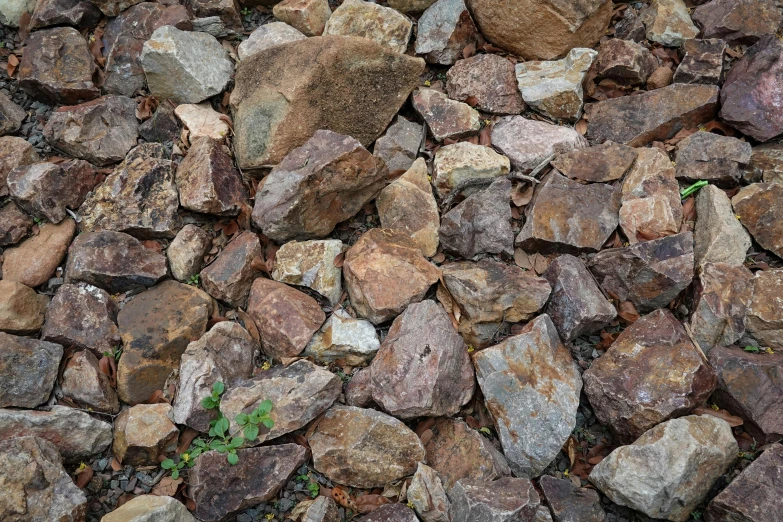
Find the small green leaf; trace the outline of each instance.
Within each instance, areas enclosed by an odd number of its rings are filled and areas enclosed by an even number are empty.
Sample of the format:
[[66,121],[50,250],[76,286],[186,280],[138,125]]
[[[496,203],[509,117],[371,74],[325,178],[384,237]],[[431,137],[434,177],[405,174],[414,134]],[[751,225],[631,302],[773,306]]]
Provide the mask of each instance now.
[[254,412],[249,417],[249,422],[253,424],[260,424],[261,420],[261,416],[258,414]]
[[213,384],[212,391],[218,395],[222,395],[224,393],[225,389],[224,383],[220,381],[218,381]]
[[232,452],[228,454],[227,459],[230,465],[235,465],[237,464],[239,459],[237,454]]
[[178,469],[173,470],[171,476],[173,479],[177,479],[179,477],[179,473],[180,474]]
[[172,459],[167,459],[162,462],[161,463],[161,467],[164,469],[171,469],[175,468],[176,465]]
[[255,441],[258,436],[259,432],[259,428],[257,424],[250,424],[244,427],[244,437],[249,441]]
[[271,401],[267,399],[261,402],[256,409],[257,412],[262,415],[268,413],[272,411],[273,405]]
[[248,422],[249,417],[246,413],[241,413],[236,416],[235,421],[238,425],[243,426]]
[[206,409],[214,409],[217,405],[215,401],[212,397],[204,397],[201,402],[201,405]]
[[269,418],[261,419],[264,426],[268,429],[272,429],[274,426],[274,422],[273,420]]
[[238,436],[231,439],[231,447],[235,448],[235,449],[240,447],[245,443],[245,439],[242,437]]
[[751,345],[743,347],[744,351],[754,353],[758,353],[760,352],[760,348],[756,346],[749,346]]

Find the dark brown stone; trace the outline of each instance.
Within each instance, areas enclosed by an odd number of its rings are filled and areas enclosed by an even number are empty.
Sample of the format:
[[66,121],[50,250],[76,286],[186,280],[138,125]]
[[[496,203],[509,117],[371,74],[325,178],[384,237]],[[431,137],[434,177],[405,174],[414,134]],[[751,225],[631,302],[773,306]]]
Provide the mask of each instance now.
[[598,50],[598,55],[593,65],[596,75],[596,79],[610,78],[631,85],[644,85],[648,78],[658,66],[658,60],[651,54],[649,50],[633,41],[614,38],[602,43]]
[[540,498],[531,481],[525,478],[506,477],[490,482],[463,480],[458,482],[449,491],[449,497],[452,501],[451,510],[451,522],[472,522],[481,520],[502,521],[533,521],[540,503]]
[[81,29],[96,27],[101,17],[101,11],[89,0],[41,0],[36,2],[35,9],[32,14],[29,26],[30,31],[52,26],[63,25],[75,26]]
[[140,0],[91,0],[101,11],[105,15],[109,17],[115,17],[125,10],[134,5],[139,3]]
[[115,414],[119,412],[120,406],[118,396],[108,376],[101,371],[98,358],[88,350],[81,350],[69,358],[63,370],[60,385],[63,395],[71,400],[80,407],[106,413]]
[[475,108],[482,111],[497,114],[520,114],[526,107],[517,85],[514,64],[504,57],[494,54],[479,54],[463,60],[458,60],[447,72],[447,79],[446,88],[450,98],[459,101],[463,102],[472,96],[476,101]]
[[41,161],[33,145],[21,138],[13,136],[4,136],[0,138],[0,196],[4,196],[8,194],[8,190],[6,184],[6,180],[9,172],[17,167],[34,164]]
[[25,237],[34,223],[34,220],[20,209],[15,203],[10,201],[0,208],[0,247],[12,245],[18,242]]
[[555,522],[602,522],[606,521],[606,515],[600,503],[600,496],[596,490],[576,487],[571,480],[555,478],[549,475],[543,475],[539,481],[539,485],[550,508]]
[[421,87],[414,91],[411,98],[413,107],[424,121],[435,140],[440,141],[447,139],[456,139],[478,133],[481,128],[479,113],[470,106],[464,103],[449,99],[444,93],[433,89]]
[[18,337],[0,331],[0,407],[35,408],[48,400],[58,375],[59,364],[63,354],[63,347],[58,344],[22,337]]
[[263,251],[256,233],[246,230],[230,241],[214,261],[200,272],[200,281],[205,291],[218,300],[228,303],[235,307],[242,306],[247,298],[254,280],[260,271],[252,265],[254,259],[263,257]]
[[219,141],[208,138],[199,138],[193,143],[186,156],[177,168],[176,179],[180,202],[184,208],[197,212],[221,216],[235,216],[239,214],[243,204],[247,202],[247,195],[239,173],[234,166],[231,158]]
[[219,17],[226,29],[242,34],[244,29],[240,15],[240,9],[236,0],[186,0],[185,5],[192,14],[194,18]]
[[731,200],[733,208],[742,224],[762,247],[772,252],[779,257],[783,257],[783,183],[755,183],[741,189]]
[[781,14],[774,0],[712,0],[707,4],[696,8],[692,14],[692,19],[701,28],[703,38],[719,38],[725,40],[733,45],[741,44],[752,45],[765,35],[777,33],[781,23]]
[[26,112],[23,108],[12,101],[9,97],[0,92],[0,136],[16,133],[21,127],[22,123],[27,116]]
[[752,148],[750,144],[735,138],[707,132],[697,132],[680,141],[677,146],[676,163],[676,177],[691,182],[706,180],[721,186],[735,187],[742,178],[743,171],[751,161]]
[[551,165],[567,177],[590,182],[606,182],[621,179],[634,163],[637,157],[637,151],[632,148],[609,141],[602,144],[587,148],[574,150],[563,154],[559,154],[552,160]]
[[174,111],[176,107],[170,100],[163,100],[153,115],[139,126],[139,133],[147,142],[161,142],[159,143],[173,142],[180,137],[181,131],[179,122]]
[[720,85],[723,80],[723,63],[725,51],[727,46],[725,40],[715,39],[692,39],[684,41],[683,48],[685,54],[673,77],[674,83],[695,84],[707,84]]

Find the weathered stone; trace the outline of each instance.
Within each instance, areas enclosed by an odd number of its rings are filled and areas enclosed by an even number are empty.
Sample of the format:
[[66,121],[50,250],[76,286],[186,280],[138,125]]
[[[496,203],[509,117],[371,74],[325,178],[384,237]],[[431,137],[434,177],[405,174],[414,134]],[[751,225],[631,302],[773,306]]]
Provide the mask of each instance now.
[[538,187],[531,202],[526,208],[526,222],[516,239],[516,244],[526,251],[577,253],[598,251],[618,226],[618,215],[621,197],[619,188],[602,184],[593,184],[585,185],[567,178],[553,170]]
[[757,43],[747,50],[741,59],[732,66],[721,89],[720,99],[721,103],[720,119],[749,136],[761,142],[767,141],[783,132],[783,113],[777,109],[783,102],[783,91],[769,88],[770,85],[778,85],[783,79],[783,43],[774,35],[763,36]]
[[459,60],[446,72],[447,80],[446,87],[449,97],[455,100],[463,102],[472,97],[476,102],[474,107],[483,111],[496,114],[520,114],[526,107],[518,87],[514,65],[510,60],[495,54],[479,54],[463,60]]
[[388,170],[382,161],[371,154],[354,138],[326,130],[319,130],[303,146],[293,150],[273,169],[257,192],[252,216],[254,224],[267,236],[281,243],[293,239],[306,239],[327,236],[337,224],[353,216],[385,186]]
[[28,142],[22,138],[11,136],[4,136],[0,138],[0,195],[7,195],[6,179],[10,171],[21,166],[31,165],[40,161],[40,159],[34,147]]
[[424,127],[418,123],[410,121],[398,115],[394,123],[386,130],[385,134],[376,140],[372,153],[383,160],[390,172],[410,169],[417,156],[422,145],[426,134]]
[[513,323],[531,319],[535,313],[544,307],[549,297],[551,289],[546,280],[528,273],[516,266],[488,259],[484,259],[477,262],[460,262],[445,264],[442,269],[442,281],[460,313],[459,324],[459,331],[465,338],[467,342],[477,347],[484,347],[491,343],[495,333],[501,330],[504,322]]
[[471,11],[483,35],[491,42],[527,60],[549,60],[560,58],[573,48],[582,47],[593,47],[604,34],[608,27],[612,14],[612,4],[605,0],[579,0],[575,2],[564,2],[557,0],[549,0],[542,2],[535,0],[513,0],[509,2],[498,2],[494,0],[470,0]]
[[618,38],[605,40],[600,46],[594,64],[596,79],[608,78],[622,82],[629,85],[643,85],[658,66],[658,61],[647,48],[631,40],[626,40]]
[[79,522],[85,520],[88,505],[86,496],[75,484],[62,465],[62,458],[53,444],[35,436],[12,437],[0,443],[0,473],[4,478],[4,485],[0,500],[2,507],[0,514],[7,522],[21,522],[25,520],[49,520],[61,522]]
[[606,293],[616,295],[620,301],[631,301],[642,314],[664,307],[689,285],[693,277],[694,266],[693,249],[693,236],[689,231],[679,234],[636,244],[623,248],[610,249],[599,252],[588,265],[600,285]]
[[694,21],[701,29],[703,38],[720,38],[733,45],[741,44],[752,45],[765,35],[776,33],[781,25],[781,14],[774,0],[715,0],[706,5],[700,6],[694,11],[692,16]]
[[750,166],[752,171],[760,171],[763,181],[769,183],[783,183],[783,145],[775,143],[771,143],[753,147]]
[[175,108],[174,113],[188,131],[188,137],[191,143],[195,145],[200,138],[204,138],[221,141],[228,135],[230,129],[228,123],[221,118],[221,114],[214,110],[208,102],[197,104],[180,104]]
[[205,291],[213,297],[234,307],[239,307],[244,305],[254,280],[259,274],[259,270],[252,265],[255,258],[263,257],[263,249],[256,233],[249,230],[245,230],[226,245],[214,261],[200,272],[200,282]]
[[51,26],[64,25],[74,26],[81,29],[96,27],[101,17],[101,12],[91,0],[40,0],[35,3],[35,9],[32,14],[29,25],[29,31]]
[[588,143],[581,135],[571,128],[528,119],[521,116],[504,116],[492,127],[491,138],[493,145],[509,158],[513,166],[524,173],[531,171],[555,155],[586,147]]
[[36,333],[44,325],[44,316],[49,299],[44,295],[38,294],[31,288],[17,282],[6,280],[0,280],[0,332],[5,332],[22,335]]
[[195,18],[199,18],[218,17],[223,24],[227,33],[243,33],[244,29],[240,12],[239,4],[234,0],[186,0],[185,5]]
[[320,495],[305,509],[301,522],[341,522],[340,510],[334,500],[330,497]]
[[377,324],[390,320],[402,312],[410,303],[421,301],[429,288],[438,280],[440,273],[438,269],[424,258],[416,245],[406,234],[393,230],[375,228],[368,231],[346,252],[344,263],[345,284],[351,299],[352,306],[360,315]]
[[622,12],[622,17],[615,23],[615,37],[618,39],[629,40],[639,43],[645,40],[646,36],[646,30],[643,23],[639,17],[638,11],[631,4],[629,7]]
[[137,4],[141,0],[91,0],[101,11],[105,15],[111,17],[116,16],[133,5]]
[[549,506],[554,514],[554,521],[561,522],[579,521],[584,522],[602,522],[606,521],[606,515],[600,504],[600,495],[593,489],[576,487],[570,480],[555,478],[549,475],[543,475],[539,481],[539,485]]
[[540,503],[540,499],[531,481],[525,478],[506,477],[490,482],[463,480],[459,481],[449,491],[449,496],[452,502],[451,511],[451,522],[491,521],[496,522],[512,522],[516,520],[533,520]]
[[672,84],[674,72],[672,70],[669,65],[662,65],[653,72],[648,79],[647,84],[647,90],[649,91],[666,87]]
[[335,265],[335,260],[347,247],[339,240],[300,241],[293,241],[285,244],[275,253],[275,266],[271,275],[274,280],[293,285],[305,286],[314,290],[326,298],[333,307],[338,303],[342,294],[342,270]]
[[432,5],[437,0],[389,0],[389,6],[403,13],[410,14],[417,14],[422,12]]
[[514,233],[511,227],[511,210],[510,205],[512,184],[510,180],[500,177],[484,190],[468,197],[443,216],[439,230],[440,245],[444,251],[469,259],[483,253],[513,255]]
[[723,191],[712,185],[708,185],[699,190],[696,196],[696,211],[697,215],[694,233],[694,258],[696,267],[701,267],[706,263],[724,263],[734,266],[742,266],[746,258],[746,253],[751,245],[751,240],[749,235],[743,227],[732,209],[731,202]]
[[193,224],[188,224],[182,228],[166,250],[166,254],[173,277],[181,282],[188,282],[202,270],[204,257],[211,248],[212,243],[210,234],[203,229]]
[[368,515],[356,520],[358,522],[418,522],[418,519],[414,511],[409,507],[400,503],[383,505]]
[[440,141],[447,139],[457,139],[477,133],[481,128],[479,113],[467,104],[449,99],[444,93],[428,88],[419,88],[412,94],[412,103],[414,108],[425,122],[435,140]]
[[25,42],[25,51],[19,64],[18,75],[19,86],[33,98],[48,103],[72,105],[96,98],[100,95],[100,90],[93,84],[92,77],[96,69],[93,57],[90,52],[87,43],[76,29],[69,27],[58,27],[32,32]]
[[717,86],[676,84],[670,86],[631,96],[624,96],[586,105],[585,111],[588,122],[587,136],[591,143],[602,143],[609,140],[635,147],[643,146],[653,141],[663,141],[672,137],[684,128],[695,128],[714,118],[716,114],[719,90]]
[[687,137],[678,143],[676,159],[676,178],[694,182],[700,180],[707,180],[722,186],[735,186],[741,180],[744,168],[750,163],[752,150],[750,144],[735,138],[707,132],[697,132]]
[[0,24],[10,27],[19,27],[22,17],[33,12],[36,2],[29,0],[5,0],[0,5]]
[[237,49],[237,53],[240,60],[245,60],[252,56],[272,47],[288,43],[306,39],[307,37],[300,31],[284,22],[272,22],[263,25],[254,30],[247,39],[241,42]]
[[313,465],[316,470],[336,482],[354,487],[367,488],[380,487],[414,473],[418,463],[424,460],[425,450],[417,435],[400,421],[386,414],[373,410],[347,406],[335,405],[327,411],[308,440],[313,456]]
[[15,281],[31,287],[36,287],[44,284],[52,277],[65,256],[76,229],[76,222],[69,218],[56,225],[50,224],[40,227],[38,235],[29,238],[17,246],[6,249],[3,253],[2,275],[4,280]]
[[372,402],[372,395],[370,376],[370,371],[366,368],[361,368],[352,374],[351,380],[346,384],[344,392],[345,398],[345,404],[349,406],[364,407],[370,406]]
[[[510,467],[516,476],[536,476],[552,462],[576,425],[576,412],[579,402],[582,380],[568,349],[563,345],[550,318],[545,313],[527,324],[518,335],[508,338],[501,343],[473,354],[478,382],[484,396],[487,408],[494,421],[499,438]],[[534,416],[530,415],[531,410],[539,413]]]
[[680,47],[685,40],[694,38],[699,34],[699,30],[692,21],[687,7],[682,0],[653,0],[650,5],[641,11],[640,17],[646,28],[646,36],[649,41],[656,42],[668,47]]
[[465,479],[471,481],[491,481],[511,475],[511,470],[505,457],[494,447],[492,443],[478,432],[470,428],[463,420],[456,418],[439,418],[431,427],[433,435],[425,444],[426,456],[426,464],[436,471],[446,490],[450,489],[459,480]]
[[362,0],[345,0],[332,14],[326,23],[323,35],[364,37],[398,53],[402,53],[406,51],[412,30],[412,24],[410,20],[393,9]]
[[208,522],[216,522],[223,519],[229,515],[274,498],[301,465],[307,461],[307,451],[304,447],[294,444],[281,445],[237,450],[238,462],[235,466],[228,463],[225,455],[216,451],[211,451],[203,454],[197,459],[196,465],[189,471],[190,495],[196,504],[194,513],[198,520]]
[[711,487],[736,459],[738,447],[727,422],[712,416],[688,416],[665,422],[648,431],[631,445],[619,447],[594,467],[589,477],[591,482],[615,503],[640,511],[653,518],[664,518],[676,522],[684,522],[709,492]]
[[167,403],[159,404],[138,404],[122,411],[114,421],[114,432],[113,453],[117,461],[125,465],[137,466],[146,465],[155,465],[160,462],[160,457],[168,455],[176,449],[179,432],[171,419],[172,406]]
[[94,418],[87,413],[65,406],[52,406],[50,411],[0,409],[0,440],[6,440],[15,437],[37,436],[52,443],[66,461],[76,462],[101,453],[112,443],[112,425]]
[[100,166],[116,163],[124,159],[126,155],[137,143],[138,129],[138,122],[135,115],[136,103],[133,99],[122,96],[108,95],[80,105],[65,107],[61,107],[52,113],[44,129],[44,136],[51,145],[71,156],[86,160]]
[[327,22],[331,15],[331,10],[327,0],[284,0],[273,7],[273,13],[276,18],[300,31],[307,36],[320,36],[324,31]]
[[592,182],[606,182],[621,179],[636,161],[637,153],[635,149],[609,141],[602,144],[582,149],[578,149],[557,155],[551,162],[552,166],[569,178]]
[[737,217],[758,243],[764,248],[775,254],[779,257],[783,257],[783,184],[777,183],[756,183],[743,188],[732,198],[732,205]]
[[233,64],[220,44],[213,36],[199,32],[182,31],[173,26],[162,26],[155,30],[148,41],[144,43],[140,58],[150,91],[154,95],[161,99],[170,99],[179,103],[198,103],[223,91],[230,80],[234,68]]
[[0,332],[0,399],[0,407],[34,408],[47,401],[51,393],[58,375],[59,364],[63,354],[63,347],[57,344],[23,337],[18,337]]
[[780,298],[783,293],[783,270],[758,271],[754,277],[754,288],[753,297],[747,315],[747,330],[753,337],[764,345],[778,350],[783,349],[783,309],[780,305]]
[[111,353],[120,344],[121,340],[116,324],[117,306],[106,291],[87,284],[64,284],[58,288],[46,312],[46,320],[42,333],[42,338],[47,341],[58,343],[64,346],[75,346],[81,349],[90,349],[96,354]]
[[409,503],[424,522],[450,522],[449,512],[450,503],[440,479],[436,471],[428,466],[420,462],[407,490],[407,499]]
[[259,332],[264,353],[275,358],[296,357],[302,352],[315,333],[322,325],[326,318],[318,303],[311,297],[282,283],[264,278],[257,278],[252,285],[247,305],[247,312],[255,322]]
[[181,135],[181,130],[180,125],[175,115],[175,108],[174,103],[169,100],[163,100],[159,105],[153,115],[139,126],[139,135],[148,142],[156,142],[163,143],[176,141]]
[[123,352],[117,367],[117,388],[120,399],[129,404],[136,404],[146,401],[157,390],[162,389],[167,378],[172,371],[179,368],[181,356],[190,341],[204,334],[212,309],[212,302],[207,294],[190,286],[167,280],[129,300],[118,314],[118,324],[123,342]]
[[120,410],[119,400],[108,376],[101,371],[97,357],[88,350],[83,350],[78,352],[69,359],[63,370],[60,384],[63,395],[69,398],[82,408],[109,413],[116,413]]
[[432,190],[428,177],[426,161],[422,158],[418,158],[408,171],[381,191],[376,200],[376,204],[382,228],[397,230],[406,233],[417,245],[424,256],[431,257],[435,255],[439,244],[438,229],[440,225],[440,220],[437,203],[433,195]]
[[553,119],[571,122],[576,121],[581,116],[584,99],[583,83],[586,75],[598,53],[592,49],[576,48],[571,50],[565,58],[555,61],[534,61],[517,63],[515,70],[519,89],[526,104],[533,109]]
[[352,318],[343,308],[335,311],[321,328],[313,337],[303,353],[303,357],[311,357],[315,362],[326,365],[334,363],[345,366],[366,366],[373,358],[380,347],[380,343],[374,326],[369,321]]
[[34,219],[25,213],[14,203],[10,201],[0,208],[0,246],[4,247],[15,244],[25,237],[32,227],[34,223]]
[[12,101],[9,97],[4,94],[0,93],[0,136],[16,133],[21,127],[22,123],[27,116],[27,114],[24,109]]
[[469,44],[475,44],[478,32],[467,8],[464,0],[438,0],[425,11],[419,19],[415,48],[417,54],[423,55],[428,62],[443,65],[452,65],[463,55],[463,51]]
[[134,497],[113,511],[103,516],[100,522],[145,522],[149,521],[162,522],[198,522],[187,509],[185,505],[172,497],[148,494]]
[[[460,142],[439,147],[435,154],[433,165],[433,184],[439,196],[445,197],[453,190],[468,180],[479,178],[494,178],[506,175],[510,170],[510,162],[508,158],[495,152],[491,147],[465,142]],[[470,194],[475,192],[467,191],[462,193]]]
[[685,54],[673,77],[674,83],[684,83],[688,84],[695,83],[720,85],[723,80],[723,61],[727,45],[724,40],[714,39],[692,39],[684,41],[683,48]]

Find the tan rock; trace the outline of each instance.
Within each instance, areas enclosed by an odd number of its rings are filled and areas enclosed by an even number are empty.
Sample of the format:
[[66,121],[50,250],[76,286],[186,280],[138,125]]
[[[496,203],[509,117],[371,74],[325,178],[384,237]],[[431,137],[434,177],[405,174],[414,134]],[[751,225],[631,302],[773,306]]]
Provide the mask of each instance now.
[[120,408],[118,397],[108,377],[100,370],[98,358],[88,350],[82,350],[69,359],[62,373],[61,384],[62,393],[81,407],[107,413],[117,413]]
[[746,327],[748,332],[763,345],[778,350],[783,349],[783,307],[780,303],[783,290],[783,270],[769,270],[757,272],[754,278],[754,287],[753,298],[748,309]]
[[665,46],[674,47],[680,47],[685,40],[694,38],[699,34],[699,30],[692,21],[687,7],[682,0],[653,0],[649,6],[640,12],[640,17],[647,30],[646,36],[649,41],[660,43]]
[[333,307],[338,303],[342,293],[342,269],[334,264],[337,256],[344,252],[347,247],[339,240],[317,240],[300,242],[292,241],[285,244],[275,253],[275,266],[271,275],[274,280],[289,284],[309,287],[325,297]]
[[449,99],[446,95],[436,90],[427,88],[419,88],[412,94],[412,105],[426,123],[433,137],[438,141],[446,139],[457,139],[477,133],[482,128],[478,112],[467,104]]
[[40,228],[39,234],[28,239],[17,246],[5,250],[3,254],[4,258],[2,267],[3,279],[11,281],[16,281],[31,287],[36,287],[46,283],[53,274],[64,258],[76,229],[76,222],[69,218],[57,224],[48,224]]
[[327,0],[284,0],[273,7],[273,13],[275,17],[300,31],[307,36],[320,36],[324,31],[326,24],[332,13]]
[[156,465],[160,462],[159,457],[168,455],[176,449],[179,431],[171,419],[171,405],[167,403],[159,404],[140,404],[124,410],[115,420],[114,427],[114,434],[113,453],[116,459],[123,464],[135,466],[146,465]]
[[412,23],[404,16],[393,9],[362,0],[345,0],[332,14],[326,23],[324,35],[351,36],[363,37],[374,41],[398,53],[405,53],[412,30]]
[[[353,318],[345,309],[339,309],[332,314],[319,331],[315,334],[303,353],[304,357],[310,357],[317,363],[327,365],[333,363],[357,367],[366,366],[374,357],[380,346],[377,333],[373,324],[366,320]],[[355,374],[351,382],[358,381]]]
[[[508,158],[494,151],[491,147],[465,142],[460,142],[439,147],[435,154],[433,165],[433,184],[440,197],[445,197],[454,189],[467,180],[478,178],[493,178],[505,175],[509,173],[511,165]],[[475,191],[463,191],[463,194],[469,195]]]
[[0,331],[16,334],[30,334],[40,330],[44,323],[44,316],[48,302],[48,296],[37,294],[33,289],[15,281],[5,280],[0,280]]
[[166,254],[173,277],[179,281],[187,283],[190,279],[201,271],[204,257],[212,246],[212,236],[203,229],[193,224],[186,224],[178,233],[167,249]]
[[221,114],[214,110],[208,102],[198,104],[180,104],[174,109],[174,113],[188,130],[188,137],[191,143],[195,142],[199,138],[205,137],[217,140],[222,140],[228,135],[229,127],[228,123],[220,118]]
[[732,209],[731,202],[725,192],[712,185],[708,185],[699,190],[696,196],[696,209],[697,215],[694,232],[694,256],[696,267],[700,267],[707,263],[724,263],[734,266],[740,266],[744,264],[747,252],[751,245],[751,239]]
[[557,155],[550,164],[567,177],[590,182],[605,182],[612,181],[622,178],[635,162],[637,157],[636,149],[608,141],[602,144],[582,149],[578,149]]
[[297,29],[283,22],[273,22],[259,26],[253,31],[248,38],[240,43],[237,49],[237,53],[241,61],[247,59],[272,47],[288,43],[306,39],[307,37]]
[[744,226],[761,246],[779,256],[783,258],[783,184],[777,183],[755,183],[741,189],[732,199],[732,204],[738,218]]
[[162,496],[149,494],[136,496],[102,518],[100,522],[142,522],[146,520],[160,522],[198,522],[182,503],[170,496]]
[[0,137],[0,195],[8,195],[6,181],[9,172],[15,168],[21,166],[31,165],[40,161],[40,159],[34,147],[28,142],[20,137],[10,136]]

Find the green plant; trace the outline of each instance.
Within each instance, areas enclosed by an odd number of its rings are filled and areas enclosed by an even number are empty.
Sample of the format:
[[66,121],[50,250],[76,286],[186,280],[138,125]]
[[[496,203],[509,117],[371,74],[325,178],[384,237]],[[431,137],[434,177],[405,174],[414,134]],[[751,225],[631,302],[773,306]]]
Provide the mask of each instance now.
[[211,395],[202,399],[201,404],[204,408],[209,410],[214,409],[219,407],[221,396],[225,390],[225,385],[220,381],[218,381],[213,384]]
[[758,353],[760,352],[760,348],[756,346],[749,345],[747,346],[743,347],[744,351],[752,353]]
[[172,459],[167,459],[161,462],[161,468],[168,470],[172,470],[171,477],[175,479],[179,478],[180,472],[184,467],[193,467],[195,464],[195,460],[190,453],[185,453],[180,456],[180,460],[176,462]]
[[296,477],[296,481],[301,482],[306,482],[308,483],[306,487],[310,494],[312,498],[316,498],[320,492],[320,485],[316,482],[312,480],[309,475],[305,474],[301,474]]
[[38,227],[42,226],[45,222],[46,221],[42,219],[37,217],[33,217],[34,222]]
[[198,286],[200,281],[200,276],[201,275],[197,274],[190,277],[187,282],[188,285]]
[[262,424],[269,430],[274,426],[274,422],[269,415],[273,407],[272,402],[268,400],[264,400],[249,414],[241,413],[236,416],[235,421],[243,430],[244,438],[250,441],[254,440],[258,437],[259,431],[259,425]]
[[107,351],[103,352],[103,355],[107,357],[112,358],[116,361],[114,362],[119,362],[119,361],[123,348],[120,346],[116,347],[114,347],[111,352]]
[[684,199],[693,194],[702,188],[708,185],[708,181],[704,180],[701,180],[686,188],[681,190],[681,199]]
[[243,17],[249,17],[252,11],[249,8],[245,7],[241,9],[241,13]]

